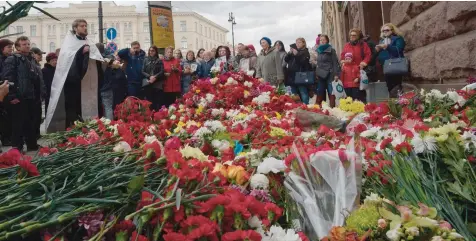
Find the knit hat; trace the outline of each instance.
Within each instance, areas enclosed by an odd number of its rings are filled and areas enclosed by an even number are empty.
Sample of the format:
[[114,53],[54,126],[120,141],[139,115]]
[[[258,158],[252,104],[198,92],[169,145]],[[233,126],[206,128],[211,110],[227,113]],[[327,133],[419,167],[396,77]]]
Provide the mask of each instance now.
[[255,47],[251,44],[247,45],[247,46],[251,51],[255,52]]
[[8,39],[1,39],[0,42],[0,53],[4,51],[3,50],[6,46],[11,45],[15,44],[14,43]]
[[262,37],[264,38],[260,39],[260,44],[261,42],[261,40],[265,40],[271,47],[272,43],[271,39],[267,37]]
[[57,53],[52,52],[50,53],[46,56],[46,61],[49,62],[54,59],[56,59],[59,57],[55,54]]
[[345,53],[344,57],[347,58],[353,59],[353,54],[349,52],[347,53]]

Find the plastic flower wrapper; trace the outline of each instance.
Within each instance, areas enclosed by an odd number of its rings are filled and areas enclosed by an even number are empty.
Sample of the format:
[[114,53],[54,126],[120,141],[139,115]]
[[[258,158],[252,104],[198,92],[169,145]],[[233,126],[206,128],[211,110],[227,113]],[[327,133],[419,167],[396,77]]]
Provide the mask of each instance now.
[[333,226],[343,226],[345,220],[345,216],[353,210],[358,202],[360,188],[362,165],[358,155],[355,154],[353,141],[352,139],[346,150],[338,150],[320,151],[310,155],[308,159],[303,150],[294,143],[292,148],[293,152],[296,157],[296,164],[286,178],[284,184],[290,197],[291,205],[295,205],[295,207],[300,216],[300,223],[311,240],[326,237]]

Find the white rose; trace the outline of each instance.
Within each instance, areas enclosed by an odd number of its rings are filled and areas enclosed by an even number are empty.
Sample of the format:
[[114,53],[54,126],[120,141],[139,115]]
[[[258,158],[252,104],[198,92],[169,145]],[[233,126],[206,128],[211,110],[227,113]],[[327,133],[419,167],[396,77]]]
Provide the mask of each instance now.
[[253,175],[250,180],[250,185],[252,189],[257,189],[262,188],[260,189],[268,190],[269,186],[269,181],[267,177],[265,175],[261,174],[258,173],[258,174]]
[[396,229],[392,229],[394,230],[390,230],[386,232],[386,234],[387,238],[391,240],[392,241],[400,241],[400,237],[404,234],[400,232]]

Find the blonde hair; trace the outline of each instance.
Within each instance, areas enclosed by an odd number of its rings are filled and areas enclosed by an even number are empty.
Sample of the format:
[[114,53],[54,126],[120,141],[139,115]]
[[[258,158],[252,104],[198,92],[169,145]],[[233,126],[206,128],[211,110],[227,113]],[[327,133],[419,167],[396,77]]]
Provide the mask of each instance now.
[[349,31],[349,35],[353,32],[355,32],[357,35],[358,39],[361,39],[362,37],[362,32],[361,30],[357,28],[354,28]]
[[[385,24],[381,27],[381,31],[382,31],[384,27],[389,27],[393,34],[397,35],[398,36],[403,37],[403,33],[392,23],[387,23]],[[383,32],[381,32],[381,38],[385,38],[385,36]]]
[[[298,41],[300,41],[304,43],[304,47],[308,47],[307,46],[306,40],[302,37],[300,37],[296,39],[296,43]],[[284,46],[283,47],[284,49]]]

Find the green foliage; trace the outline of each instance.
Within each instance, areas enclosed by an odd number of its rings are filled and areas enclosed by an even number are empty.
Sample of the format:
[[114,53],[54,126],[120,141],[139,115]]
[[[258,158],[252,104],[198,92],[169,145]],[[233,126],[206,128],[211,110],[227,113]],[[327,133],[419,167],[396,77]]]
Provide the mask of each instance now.
[[346,220],[346,227],[349,229],[355,230],[358,234],[360,236],[364,235],[369,229],[376,230],[377,228],[378,220],[380,216],[378,209],[375,205],[365,205],[350,214]]
[[33,5],[36,3],[48,3],[44,1],[20,1],[12,5],[7,2],[10,6],[9,10],[4,7],[3,6],[3,11],[0,15],[0,31],[2,31],[9,27],[11,24],[20,19],[26,17],[31,9],[32,8],[37,10],[51,18],[56,20],[58,21],[60,20],[56,18],[42,9],[35,6]]

